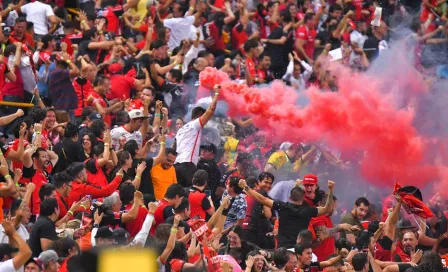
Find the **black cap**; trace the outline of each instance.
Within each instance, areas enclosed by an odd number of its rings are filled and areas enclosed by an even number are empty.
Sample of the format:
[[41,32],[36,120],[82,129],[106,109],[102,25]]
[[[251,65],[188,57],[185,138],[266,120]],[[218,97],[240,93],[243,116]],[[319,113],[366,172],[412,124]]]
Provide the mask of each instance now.
[[121,228],[116,228],[118,229],[114,229],[113,234],[114,239],[116,243],[120,245],[124,245],[127,244],[127,239],[129,238],[129,234],[125,229]]
[[102,119],[102,115],[98,113],[94,112],[94,113],[89,114],[89,116],[88,116],[91,121]]
[[11,247],[9,244],[3,243],[1,244],[0,245],[0,259],[2,259],[6,256],[11,256],[12,253],[14,253],[18,252],[18,249],[16,248]]
[[114,237],[113,233],[110,229],[110,228],[106,226],[103,226],[99,228],[95,236],[95,239],[101,238],[108,239],[106,238],[112,239]]
[[414,228],[411,223],[410,220],[406,219],[403,219],[398,222],[397,227],[399,229],[414,229]]
[[206,143],[208,144],[204,144],[200,146],[200,149],[203,149],[211,152],[216,155],[217,153],[217,147],[212,143]]

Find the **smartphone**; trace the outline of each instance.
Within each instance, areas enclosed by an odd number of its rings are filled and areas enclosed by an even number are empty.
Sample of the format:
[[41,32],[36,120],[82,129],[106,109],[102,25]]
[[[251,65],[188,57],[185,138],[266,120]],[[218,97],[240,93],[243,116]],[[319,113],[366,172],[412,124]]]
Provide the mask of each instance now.
[[205,190],[204,192],[208,198],[209,197],[211,196],[211,190]]

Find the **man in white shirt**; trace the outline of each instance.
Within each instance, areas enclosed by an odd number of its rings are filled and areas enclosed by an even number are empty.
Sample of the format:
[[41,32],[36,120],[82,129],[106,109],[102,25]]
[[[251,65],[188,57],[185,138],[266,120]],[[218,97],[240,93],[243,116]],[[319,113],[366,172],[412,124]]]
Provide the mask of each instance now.
[[212,117],[215,111],[218,99],[220,86],[216,84],[214,88],[215,94],[212,101],[207,110],[201,107],[195,107],[192,111],[191,121],[184,125],[176,134],[175,141],[176,152],[178,153],[174,166],[176,171],[177,183],[185,187],[192,187],[192,178],[197,169],[196,168],[199,158],[199,152],[201,140],[201,133],[203,128]]
[[2,224],[5,233],[8,237],[10,241],[14,243],[18,248],[13,248],[8,244],[0,244],[0,272],[10,272],[23,271],[23,267],[30,257],[31,257],[32,253],[30,248],[26,242],[20,236],[16,231],[14,227],[14,222],[9,220],[5,219]]
[[[361,20],[356,23],[356,29],[350,33],[350,39],[351,45],[353,49],[359,48],[363,48],[364,44],[368,37],[366,36],[367,26],[366,22]],[[361,55],[356,53],[353,50],[350,56],[350,65],[352,66],[357,64],[361,62]]]
[[[172,50],[180,45],[181,41],[190,38],[191,32],[191,27],[195,21],[195,16],[192,15],[194,11],[195,1],[193,0],[190,3],[190,7],[187,13],[186,12],[185,7],[178,3],[173,3],[173,12],[174,18],[167,19],[163,20],[164,26],[170,29],[170,37],[168,43],[169,49]],[[185,17],[183,16],[185,13]]]
[[[29,210],[30,209],[22,209],[21,212],[21,220],[16,230],[19,235],[23,240],[28,241],[30,236],[25,226],[24,225],[28,224],[31,214]],[[10,212],[12,217],[18,216],[17,215],[17,213],[22,202],[22,200],[16,200],[12,203]],[[9,243],[9,238],[5,233],[3,227],[4,226],[0,226],[0,243]]]
[[40,35],[45,35],[49,33],[49,23],[56,26],[59,22],[58,18],[55,15],[50,5],[45,4],[39,1],[35,1],[27,4],[21,7],[20,10],[22,13],[26,15],[26,20],[34,24],[34,30],[35,34]]
[[131,140],[135,140],[140,148],[142,146],[143,140],[143,136],[146,135],[147,126],[143,126],[143,122],[147,122],[148,117],[148,113],[144,113],[141,109],[131,110],[128,114],[130,119],[126,124],[120,127],[115,128],[111,130],[111,135],[112,145],[115,150],[120,150],[120,138],[125,136],[126,142]]

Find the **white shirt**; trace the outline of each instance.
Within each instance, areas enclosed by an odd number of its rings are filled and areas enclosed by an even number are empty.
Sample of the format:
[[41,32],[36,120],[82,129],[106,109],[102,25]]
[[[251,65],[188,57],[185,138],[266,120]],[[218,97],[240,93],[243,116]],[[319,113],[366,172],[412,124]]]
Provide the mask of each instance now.
[[[28,241],[30,237],[30,236],[27,230],[23,224],[20,224],[18,229],[16,231],[23,240]],[[4,233],[4,229],[3,226],[0,225],[0,243],[9,243],[9,237]]]
[[186,16],[188,17],[175,18],[165,19],[163,22],[165,27],[169,28],[171,32],[170,34],[170,38],[168,42],[169,49],[172,50],[178,46],[179,46],[182,40],[191,38],[190,37],[190,30],[195,20],[195,16]]
[[[368,37],[367,36],[362,34],[356,30],[355,30],[351,32],[350,37],[350,41],[358,46],[358,48],[363,48],[363,45],[365,41],[366,41]],[[357,54],[354,52],[352,52],[350,56],[349,62],[351,66],[356,66],[360,64],[361,62],[361,55]]]
[[135,140],[140,148],[141,147],[143,142],[141,132],[139,131],[130,132],[125,129],[124,126],[120,126],[122,127],[118,127],[111,130],[111,142],[112,146],[115,150],[119,150],[120,146],[119,142],[121,137],[125,137],[127,142],[131,140]]
[[49,24],[48,19],[49,16],[54,16],[54,13],[50,5],[45,4],[38,1],[36,1],[25,5],[21,7],[21,12],[26,14],[26,20],[31,22],[34,24],[34,28],[35,34],[44,35],[48,34],[48,28]]
[[[190,30],[190,39],[194,41],[196,40],[196,34],[198,30],[200,34],[200,38],[198,39],[202,40],[200,41],[205,40],[202,28],[202,26],[197,27],[193,25],[191,25]],[[204,45],[203,44],[199,44],[199,49],[204,50],[206,49]]]
[[14,267],[12,259],[10,259],[4,262],[0,262],[0,272],[22,272],[24,271],[24,267],[23,266],[16,270]]
[[186,124],[181,128],[179,130],[176,135],[176,144],[177,148],[176,152],[178,153],[175,163],[193,162],[196,166],[199,158],[199,153],[201,138],[201,134],[203,126],[200,122],[200,118],[196,119],[191,121]]

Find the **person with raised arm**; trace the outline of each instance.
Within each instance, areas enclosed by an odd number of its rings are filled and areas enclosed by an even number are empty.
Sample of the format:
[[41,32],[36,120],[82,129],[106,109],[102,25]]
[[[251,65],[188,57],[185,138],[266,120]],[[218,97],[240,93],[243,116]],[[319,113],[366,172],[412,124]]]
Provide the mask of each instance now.
[[197,169],[196,165],[198,164],[202,129],[213,116],[217,105],[221,85],[217,84],[214,87],[215,94],[207,110],[201,107],[196,107],[192,110],[191,121],[184,125],[177,133],[175,141],[176,151],[178,155],[174,166],[176,170],[177,182],[184,187],[188,187],[192,186],[192,182],[193,176]]
[[290,248],[294,247],[297,236],[302,229],[307,229],[311,218],[326,214],[331,211],[333,199],[333,191],[335,182],[329,180],[328,185],[329,191],[325,207],[311,207],[303,202],[305,193],[301,187],[294,187],[290,193],[290,202],[287,203],[279,201],[275,201],[262,195],[249,187],[244,179],[239,180],[239,186],[249,195],[255,198],[259,202],[265,206],[272,208],[278,211],[279,217],[279,232],[278,241],[279,247],[283,247]]

